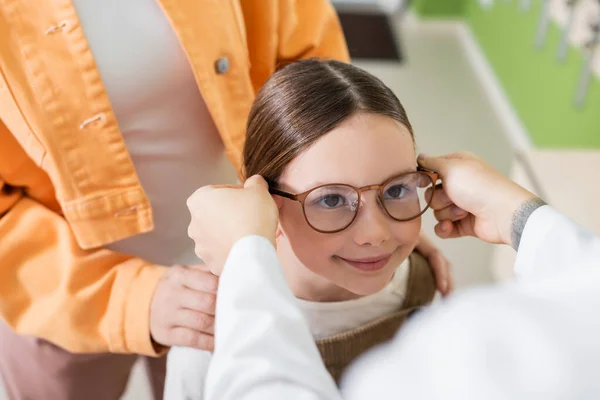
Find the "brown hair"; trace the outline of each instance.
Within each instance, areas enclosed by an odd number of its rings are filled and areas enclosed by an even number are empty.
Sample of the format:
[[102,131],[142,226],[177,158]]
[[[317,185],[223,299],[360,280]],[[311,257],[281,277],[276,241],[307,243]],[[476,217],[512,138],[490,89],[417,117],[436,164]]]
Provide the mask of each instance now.
[[275,73],[259,91],[249,115],[246,140],[243,155],[245,177],[260,174],[271,184],[275,184],[287,166],[292,160],[343,121],[358,112],[374,113],[390,117],[402,124],[413,134],[411,125],[401,103],[391,90],[376,77],[361,69],[352,65],[336,61],[328,61],[309,59],[290,64]]

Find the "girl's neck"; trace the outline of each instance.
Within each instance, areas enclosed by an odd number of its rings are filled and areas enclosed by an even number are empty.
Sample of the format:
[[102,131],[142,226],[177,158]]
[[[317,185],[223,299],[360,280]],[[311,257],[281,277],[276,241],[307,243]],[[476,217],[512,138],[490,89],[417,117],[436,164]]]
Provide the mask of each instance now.
[[284,272],[289,286],[296,297],[303,300],[317,302],[338,302],[356,299],[363,296],[356,294],[336,285],[306,268],[303,266],[300,268],[289,269],[284,267]]
[[364,297],[332,284],[330,284],[326,287],[320,288],[312,287],[308,287],[308,285],[297,285],[298,286],[305,286],[303,287],[294,287],[295,285],[289,285],[292,287],[292,291],[297,298],[308,301],[317,302],[339,302],[357,299],[357,298]]

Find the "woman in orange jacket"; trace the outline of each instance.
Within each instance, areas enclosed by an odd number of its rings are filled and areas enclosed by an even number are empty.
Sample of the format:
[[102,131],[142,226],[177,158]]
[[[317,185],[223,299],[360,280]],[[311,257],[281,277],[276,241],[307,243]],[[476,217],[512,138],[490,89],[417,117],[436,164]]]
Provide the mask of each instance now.
[[[236,182],[246,118],[256,91],[281,63],[308,57],[349,59],[336,14],[327,0],[141,0],[93,2],[87,1],[6,0],[0,3],[0,318],[0,372],[11,399],[117,399],[122,394],[136,354],[159,356],[172,344],[211,350],[217,278],[204,269],[194,254],[194,245],[187,237],[188,216],[184,200],[201,185]],[[448,279],[445,260],[427,243],[420,248],[438,268],[438,284]],[[154,398],[162,397],[163,359],[152,359]]]

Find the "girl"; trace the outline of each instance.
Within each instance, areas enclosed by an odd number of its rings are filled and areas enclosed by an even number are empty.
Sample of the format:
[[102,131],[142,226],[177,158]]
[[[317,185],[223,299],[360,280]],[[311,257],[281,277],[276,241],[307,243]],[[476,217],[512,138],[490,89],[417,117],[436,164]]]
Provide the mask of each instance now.
[[[433,190],[437,177],[434,173],[417,170],[412,128],[403,107],[391,90],[375,77],[355,66],[334,61],[321,61],[312,59],[291,64],[274,74],[260,91],[250,113],[244,153],[245,176],[262,175],[267,181],[279,207],[280,219],[277,235],[277,251],[288,283],[300,303],[328,369],[336,380],[351,361],[364,351],[391,338],[413,310],[430,302],[435,294],[435,279],[427,263],[413,251],[419,238],[421,219],[429,204],[423,193],[428,189]],[[210,359],[210,353],[191,349],[173,348],[168,359],[166,398],[202,398],[203,381]]]

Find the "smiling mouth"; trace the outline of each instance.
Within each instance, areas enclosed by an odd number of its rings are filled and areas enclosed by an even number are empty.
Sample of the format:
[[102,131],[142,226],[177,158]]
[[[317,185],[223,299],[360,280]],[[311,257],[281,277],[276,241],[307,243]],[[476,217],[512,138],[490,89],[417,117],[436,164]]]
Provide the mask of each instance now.
[[352,260],[339,257],[342,261],[359,270],[367,272],[372,272],[382,270],[390,261],[392,254],[382,257],[364,259],[356,260]]

